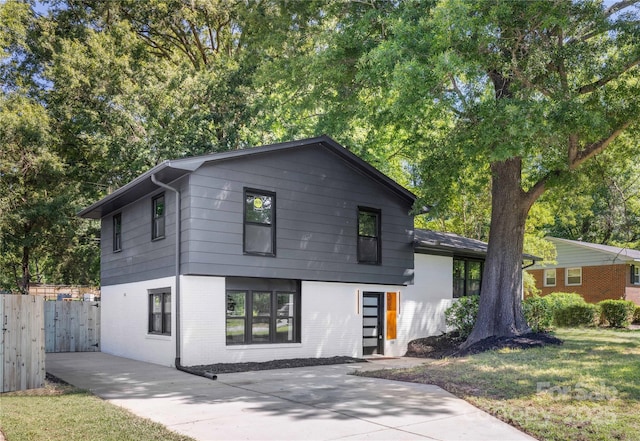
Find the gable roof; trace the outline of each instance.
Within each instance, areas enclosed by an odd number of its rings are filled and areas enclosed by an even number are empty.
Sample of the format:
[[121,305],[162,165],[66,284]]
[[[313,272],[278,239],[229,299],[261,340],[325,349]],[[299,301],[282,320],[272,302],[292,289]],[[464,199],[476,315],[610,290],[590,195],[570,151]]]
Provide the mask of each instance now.
[[632,249],[619,247],[586,242],[552,237],[548,236],[546,239],[556,244],[566,244],[581,248],[585,250],[589,250],[607,254],[612,258],[612,261],[631,262],[636,261],[640,261],[640,251]]
[[[414,249],[416,253],[454,255],[464,257],[470,257],[485,258],[487,253],[488,243],[478,240],[469,238],[452,233],[440,232],[422,229],[415,229],[414,234]],[[523,259],[536,261],[542,259],[539,257],[528,254],[523,254]]]
[[233,159],[268,154],[274,152],[279,152],[302,147],[314,147],[323,148],[339,157],[356,170],[382,184],[398,196],[411,204],[416,200],[415,195],[375,168],[324,134],[324,136],[258,147],[224,152],[173,160],[167,160],[147,171],[117,190],[78,213],[79,217],[97,219],[126,205],[159,188],[151,180],[151,176],[155,174],[161,182],[169,183],[190,173],[207,164]]

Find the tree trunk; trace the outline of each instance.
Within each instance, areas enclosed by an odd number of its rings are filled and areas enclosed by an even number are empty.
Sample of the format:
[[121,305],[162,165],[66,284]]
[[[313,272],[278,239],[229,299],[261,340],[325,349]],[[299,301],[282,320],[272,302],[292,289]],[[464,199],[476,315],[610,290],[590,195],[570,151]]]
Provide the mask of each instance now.
[[492,207],[489,244],[484,269],[478,316],[474,327],[463,347],[467,347],[478,341],[494,336],[513,336],[527,332],[528,328],[522,312],[521,304],[522,286],[522,258],[525,224],[530,205],[530,199],[521,187],[521,158],[512,158],[502,162],[491,164],[492,176]]
[[30,276],[29,259],[29,251],[30,251],[28,246],[23,246],[22,260],[21,264],[22,270],[22,277],[20,289],[22,294],[29,294],[29,286],[31,275]]

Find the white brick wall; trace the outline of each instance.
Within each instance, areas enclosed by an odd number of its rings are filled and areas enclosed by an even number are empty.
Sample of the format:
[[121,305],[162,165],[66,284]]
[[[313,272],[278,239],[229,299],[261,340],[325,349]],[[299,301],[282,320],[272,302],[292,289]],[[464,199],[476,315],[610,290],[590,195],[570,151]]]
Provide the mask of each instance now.
[[398,324],[397,340],[387,341],[385,347],[385,356],[402,356],[406,351],[408,342],[417,338],[440,334],[445,331],[444,312],[452,303],[453,272],[453,258],[449,257],[420,254],[415,254],[415,272],[414,285],[400,288],[400,309],[397,320]]
[[[404,356],[408,342],[413,339],[438,334],[445,329],[444,310],[452,303],[452,258],[417,254],[415,258],[415,284],[410,286],[391,286],[303,281],[301,285],[301,343],[227,346],[225,335],[225,279],[221,277],[181,276],[182,344],[181,363],[186,366],[203,364],[260,361],[291,358],[326,357],[341,355],[362,357],[362,295],[364,291],[383,292],[400,292],[400,306],[397,319],[397,339],[385,342],[385,356]],[[175,331],[175,303],[174,277],[142,282],[102,287],[102,350],[107,353],[164,365],[173,365],[175,354],[175,332],[170,337],[147,335],[148,305],[148,289],[172,287],[173,326]]]
[[[101,351],[107,353],[123,357],[169,366],[173,366],[175,355],[175,332],[170,336],[148,335],[148,289],[171,287],[173,301],[175,291],[174,286],[175,277],[170,277],[140,282],[106,286],[101,287]],[[175,302],[172,301],[172,329],[175,329]]]

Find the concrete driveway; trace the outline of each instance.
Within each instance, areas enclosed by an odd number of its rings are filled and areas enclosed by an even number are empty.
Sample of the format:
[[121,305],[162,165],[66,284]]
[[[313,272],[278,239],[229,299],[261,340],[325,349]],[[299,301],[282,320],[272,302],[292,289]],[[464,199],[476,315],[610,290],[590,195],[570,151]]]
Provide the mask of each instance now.
[[356,370],[368,370],[419,363],[414,359],[382,360],[364,363],[275,370],[221,375],[214,381],[184,373],[171,368],[125,359],[102,353],[48,353],[46,360],[46,371],[74,385],[89,390],[95,394],[138,415],[163,424],[171,430],[201,440],[489,440],[532,440],[532,438],[435,386],[359,377],[348,374]]

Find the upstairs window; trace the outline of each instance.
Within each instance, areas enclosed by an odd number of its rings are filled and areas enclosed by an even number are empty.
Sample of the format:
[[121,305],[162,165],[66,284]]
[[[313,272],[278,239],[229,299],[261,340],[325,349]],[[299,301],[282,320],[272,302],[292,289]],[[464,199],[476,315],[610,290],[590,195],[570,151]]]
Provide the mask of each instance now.
[[165,234],[165,197],[164,193],[154,197],[152,200],[152,240],[164,238]]
[[544,276],[544,281],[543,285],[546,287],[551,287],[556,286],[556,269],[545,269],[544,271],[543,278]]
[[582,284],[582,268],[566,268],[566,281],[565,285],[570,286],[576,286]]
[[640,284],[640,266],[638,265],[631,265],[631,283],[634,284]]
[[150,334],[171,335],[171,294],[169,288],[166,289],[149,291],[149,316],[148,333]]
[[456,298],[473,295],[479,295],[481,290],[483,266],[483,262],[479,260],[475,260],[459,258],[454,258],[453,263],[453,297]]
[[381,264],[381,248],[380,243],[381,229],[381,225],[380,221],[381,215],[380,211],[373,209],[360,207],[358,211],[358,231],[357,254],[358,262],[368,264]]
[[113,251],[116,252],[121,251],[122,243],[122,224],[121,213],[113,215]]
[[244,194],[244,242],[243,246],[245,254],[252,254],[270,256],[275,256],[275,193],[257,190],[245,189]]

